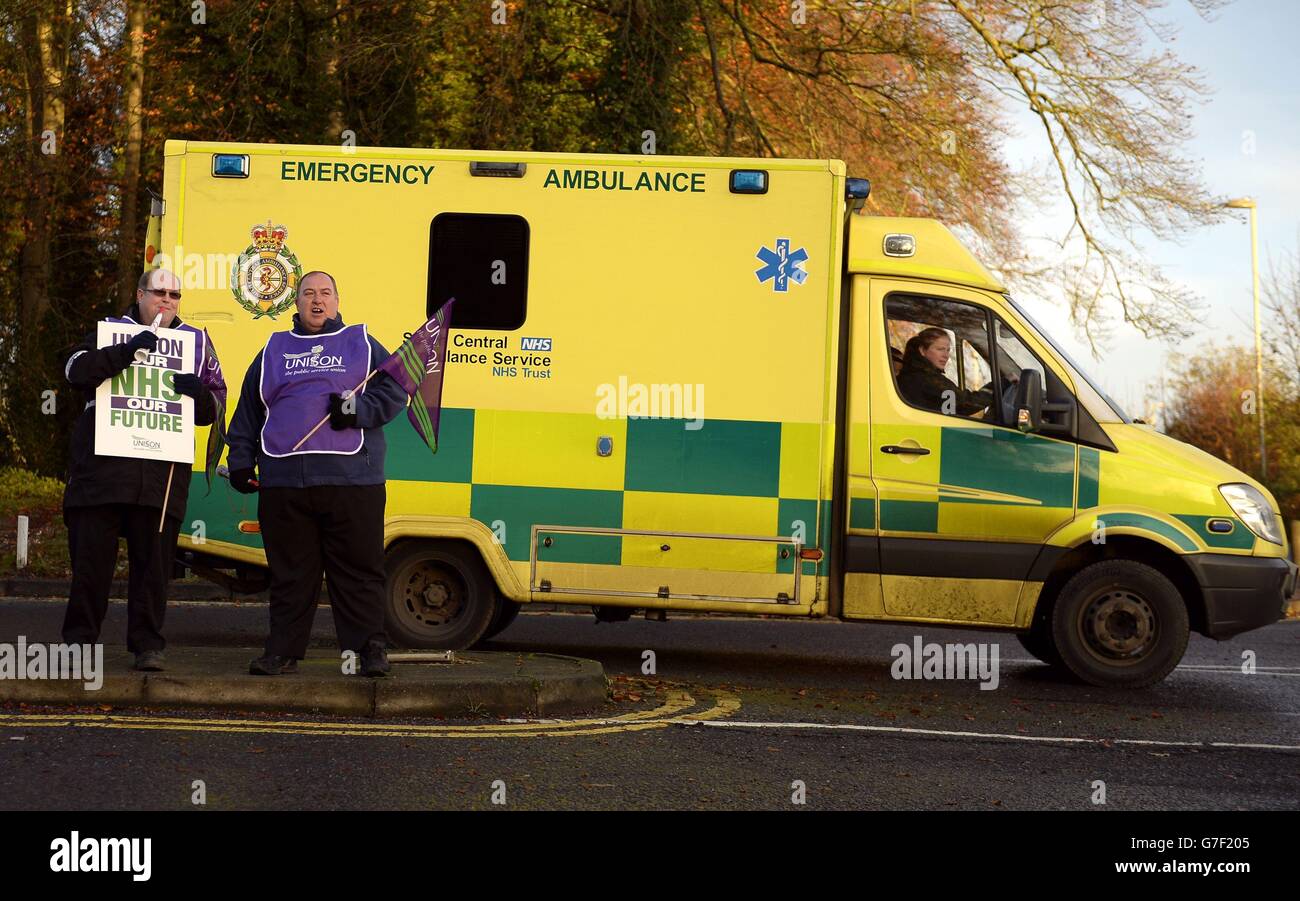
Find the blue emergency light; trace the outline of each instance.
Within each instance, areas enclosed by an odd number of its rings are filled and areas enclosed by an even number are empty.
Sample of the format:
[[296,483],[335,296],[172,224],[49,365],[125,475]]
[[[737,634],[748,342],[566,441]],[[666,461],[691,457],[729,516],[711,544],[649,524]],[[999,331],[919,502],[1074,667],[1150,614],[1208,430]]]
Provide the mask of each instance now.
[[247,178],[249,173],[249,156],[245,154],[227,154],[219,153],[213,155],[212,166],[212,176],[220,178]]
[[730,189],[731,193],[752,194],[765,194],[768,188],[767,171],[763,170],[731,170],[730,175]]

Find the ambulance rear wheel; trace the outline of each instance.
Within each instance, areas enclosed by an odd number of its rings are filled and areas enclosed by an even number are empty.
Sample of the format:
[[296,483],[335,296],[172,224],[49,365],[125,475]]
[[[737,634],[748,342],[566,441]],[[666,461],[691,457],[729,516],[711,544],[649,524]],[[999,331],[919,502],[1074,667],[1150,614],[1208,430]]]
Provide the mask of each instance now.
[[386,627],[390,639],[400,647],[445,650],[460,650],[468,648],[481,639],[489,627],[497,608],[496,587],[479,554],[471,546],[457,543],[403,542],[390,550],[387,562],[387,594]]
[[1108,560],[1093,564],[1077,572],[1063,587],[1053,609],[1051,635],[1063,667],[1083,681],[1098,686],[1143,687],[1161,681],[1175,668],[1185,652],[1189,636],[1189,620],[1186,606],[1177,588],[1165,575],[1150,566],[1131,560]]

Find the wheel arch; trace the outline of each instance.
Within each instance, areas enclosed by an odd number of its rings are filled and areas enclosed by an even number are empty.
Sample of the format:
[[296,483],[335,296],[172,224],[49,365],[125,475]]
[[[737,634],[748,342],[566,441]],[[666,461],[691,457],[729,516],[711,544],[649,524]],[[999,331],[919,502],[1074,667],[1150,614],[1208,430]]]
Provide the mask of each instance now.
[[421,516],[417,517],[397,517],[388,519],[385,526],[385,549],[387,554],[406,544],[421,541],[467,545],[477,553],[497,587],[498,592],[507,599],[522,603],[530,599],[526,589],[517,576],[506,555],[504,549],[487,526],[477,520],[454,517]]
[[1194,574],[1181,555],[1162,541],[1138,534],[1107,534],[1104,543],[1095,543],[1086,539],[1062,552],[1048,570],[1030,622],[1036,625],[1049,615],[1061,589],[1072,576],[1089,565],[1108,560],[1131,560],[1150,566],[1171,580],[1183,599],[1192,631],[1203,632],[1207,621],[1204,595]]

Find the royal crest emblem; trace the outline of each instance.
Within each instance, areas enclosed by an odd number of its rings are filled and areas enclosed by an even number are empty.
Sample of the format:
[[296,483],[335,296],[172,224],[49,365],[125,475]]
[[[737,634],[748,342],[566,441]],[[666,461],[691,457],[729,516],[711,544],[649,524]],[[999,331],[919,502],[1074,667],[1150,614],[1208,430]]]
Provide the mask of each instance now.
[[278,315],[294,305],[297,284],[303,273],[297,257],[285,244],[288,229],[283,225],[273,225],[269,219],[266,223],[253,226],[251,232],[253,242],[237,258],[231,274],[231,289],[238,303],[256,319],[266,316],[274,320]]

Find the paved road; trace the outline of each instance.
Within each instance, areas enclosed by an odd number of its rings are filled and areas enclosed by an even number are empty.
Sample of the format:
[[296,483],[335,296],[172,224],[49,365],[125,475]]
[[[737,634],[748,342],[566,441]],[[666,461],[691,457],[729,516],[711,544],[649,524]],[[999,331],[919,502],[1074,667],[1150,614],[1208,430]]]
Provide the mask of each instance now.
[[[140,711],[129,727],[105,728],[92,709],[73,725],[0,725],[0,809],[181,808],[190,806],[194,780],[203,780],[210,808],[484,808],[1094,809],[1095,782],[1103,781],[1109,809],[1300,809],[1300,622],[1281,623],[1222,644],[1194,636],[1183,665],[1162,685],[1139,691],[1102,690],[1072,683],[1029,658],[1010,635],[932,629],[719,618],[596,624],[589,615],[525,614],[487,648],[551,651],[599,659],[614,679],[615,700],[577,721],[528,725],[477,721],[374,722]],[[920,634],[926,642],[996,642],[1001,646],[998,689],[982,691],[976,681],[904,681],[891,678],[891,648]],[[168,635],[178,644],[257,645],[264,629],[265,607],[190,603],[169,612]],[[0,599],[0,639],[55,640],[62,610],[58,601]],[[332,647],[329,612],[320,611],[313,644]],[[123,635],[124,606],[113,605],[105,637]],[[1257,673],[1241,673],[1244,651],[1253,651]],[[655,674],[642,674],[645,651],[654,651]],[[802,784],[805,805],[791,802]]]

